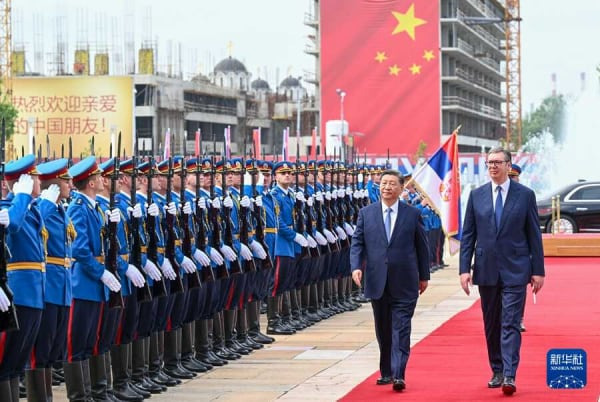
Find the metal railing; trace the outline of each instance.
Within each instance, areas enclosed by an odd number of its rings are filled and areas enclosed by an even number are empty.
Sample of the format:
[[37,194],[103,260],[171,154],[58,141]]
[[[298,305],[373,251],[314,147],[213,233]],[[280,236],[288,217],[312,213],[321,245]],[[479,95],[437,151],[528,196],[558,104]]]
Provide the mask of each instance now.
[[237,108],[228,106],[220,105],[216,105],[204,104],[191,101],[184,101],[184,108],[185,112],[200,112],[217,114],[230,115],[237,116]]
[[500,96],[501,96],[501,89],[500,84],[494,85],[488,82],[481,78],[476,77],[474,74],[470,74],[466,71],[460,68],[456,68],[454,74],[456,76],[470,82],[470,83],[474,83],[482,87],[491,91]]
[[489,116],[497,118],[502,118],[502,113],[501,111],[490,106],[475,103],[475,102],[462,98],[458,96],[442,96],[442,105],[447,106],[459,106],[469,110],[483,114]]

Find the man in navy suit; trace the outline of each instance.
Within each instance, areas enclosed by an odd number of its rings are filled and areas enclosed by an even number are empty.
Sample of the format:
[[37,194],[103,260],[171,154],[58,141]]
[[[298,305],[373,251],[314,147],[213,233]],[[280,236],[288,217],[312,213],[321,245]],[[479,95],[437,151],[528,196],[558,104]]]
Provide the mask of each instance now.
[[[501,387],[504,395],[512,395],[516,390],[515,379],[521,343],[520,322],[527,284],[531,283],[534,295],[542,288],[545,276],[542,242],[534,191],[514,181],[509,180],[508,174],[511,168],[511,153],[501,148],[494,148],[488,152],[487,164],[491,182],[472,191],[469,197],[464,220],[461,244],[460,263],[460,279],[463,290],[468,294],[471,282],[479,286],[489,360],[493,375],[487,386],[491,388]],[[475,259],[471,279],[471,262],[474,253]]]
[[350,254],[353,280],[360,287],[364,265],[365,278],[364,287],[365,297],[371,299],[375,323],[375,329],[380,351],[380,367],[381,377],[377,381],[377,385],[392,384],[395,391],[402,391],[405,387],[405,371],[410,351],[411,320],[414,312],[419,294],[423,293],[427,287],[430,277],[429,266],[429,255],[427,239],[419,210],[399,201],[399,197],[403,190],[404,179],[396,170],[387,170],[382,173],[380,182],[381,200],[360,210],[355,232],[353,236]]

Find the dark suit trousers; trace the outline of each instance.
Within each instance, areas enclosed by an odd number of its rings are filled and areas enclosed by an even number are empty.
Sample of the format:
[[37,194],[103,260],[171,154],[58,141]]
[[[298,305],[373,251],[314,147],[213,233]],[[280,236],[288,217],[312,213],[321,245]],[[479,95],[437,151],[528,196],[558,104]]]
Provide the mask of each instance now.
[[521,342],[520,323],[523,305],[525,299],[526,285],[512,286],[506,286],[499,284],[495,286],[479,286],[488,354],[490,365],[493,372],[500,372],[507,376],[516,376],[516,371],[519,363]]
[[410,352],[410,344],[411,320],[417,303],[417,299],[407,300],[396,298],[389,294],[388,288],[386,284],[382,298],[371,300],[374,315],[375,329],[380,351],[380,368],[381,376],[390,376],[394,378],[405,378],[405,371]]

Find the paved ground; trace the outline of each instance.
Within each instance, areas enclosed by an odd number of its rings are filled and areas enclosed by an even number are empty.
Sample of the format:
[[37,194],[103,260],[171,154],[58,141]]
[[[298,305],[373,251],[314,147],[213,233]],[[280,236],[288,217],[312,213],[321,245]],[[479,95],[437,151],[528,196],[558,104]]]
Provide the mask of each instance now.
[[[372,314],[370,304],[366,304],[355,311],[337,315],[290,336],[278,336],[275,343],[227,365],[214,369],[162,394],[152,396],[152,401],[239,401],[242,397],[244,402],[273,400],[302,401],[308,400],[329,401],[337,400],[378,369],[378,349],[374,334]],[[477,293],[466,296],[459,287],[456,258],[449,258],[450,266],[433,274],[427,291],[420,297],[413,321],[412,344],[416,343],[458,312],[468,308],[477,298]],[[55,400],[65,400],[64,386],[55,389]]]

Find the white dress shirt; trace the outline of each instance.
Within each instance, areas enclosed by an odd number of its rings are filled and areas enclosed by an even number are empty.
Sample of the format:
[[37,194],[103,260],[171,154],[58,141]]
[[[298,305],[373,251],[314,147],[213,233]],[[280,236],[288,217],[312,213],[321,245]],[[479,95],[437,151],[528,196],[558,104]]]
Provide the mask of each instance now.
[[[502,194],[502,204],[504,207],[506,200],[506,199],[510,184],[510,179],[507,179],[505,182],[499,185],[502,189],[501,196]],[[497,189],[498,185],[492,182],[492,191],[493,209],[495,213],[495,211],[497,194],[498,193]]]
[[[390,237],[392,232],[393,233],[396,220],[398,212],[398,206],[399,202],[398,200],[390,207],[392,210],[390,214],[391,223],[390,228]],[[383,216],[384,224],[384,228],[385,226],[385,221],[386,219],[388,206],[385,205],[385,203],[381,202]]]

